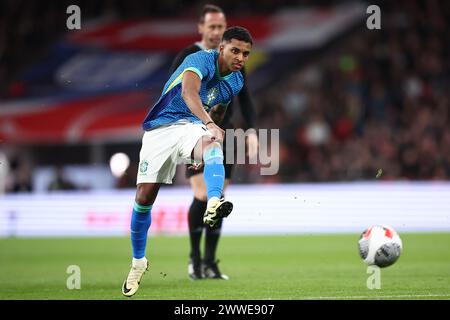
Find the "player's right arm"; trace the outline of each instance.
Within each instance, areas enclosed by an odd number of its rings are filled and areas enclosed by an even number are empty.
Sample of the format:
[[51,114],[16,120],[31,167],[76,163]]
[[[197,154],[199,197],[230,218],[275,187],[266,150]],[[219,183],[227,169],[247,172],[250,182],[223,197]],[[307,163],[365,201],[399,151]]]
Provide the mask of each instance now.
[[194,72],[190,70],[186,70],[183,74],[181,95],[186,104],[193,114],[199,118],[206,125],[208,129],[212,134],[214,138],[218,140],[223,141],[224,131],[214,123],[210,116],[203,107],[202,101],[201,101],[199,93],[201,85],[201,81],[198,75]]

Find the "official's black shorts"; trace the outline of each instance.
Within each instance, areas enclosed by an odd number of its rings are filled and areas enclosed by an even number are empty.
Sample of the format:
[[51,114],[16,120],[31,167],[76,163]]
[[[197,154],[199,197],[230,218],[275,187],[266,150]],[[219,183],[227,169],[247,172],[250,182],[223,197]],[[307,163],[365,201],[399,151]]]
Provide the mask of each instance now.
[[[223,148],[224,158],[224,159],[225,179],[231,179],[232,173],[234,166],[234,164],[227,164],[225,163],[227,151],[225,147]],[[185,174],[186,178],[189,178],[197,174],[203,173],[204,166],[199,170],[195,170],[189,169],[189,166],[191,165],[186,165],[186,170]],[[223,145],[224,146],[226,146],[226,142],[224,140]]]

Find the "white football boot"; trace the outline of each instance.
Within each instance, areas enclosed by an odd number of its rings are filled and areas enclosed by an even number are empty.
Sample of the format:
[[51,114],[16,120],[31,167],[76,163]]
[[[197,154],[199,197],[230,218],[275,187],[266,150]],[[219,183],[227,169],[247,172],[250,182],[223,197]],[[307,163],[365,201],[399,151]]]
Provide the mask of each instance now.
[[231,202],[220,199],[216,197],[212,197],[212,198],[208,200],[207,207],[203,218],[203,222],[211,227],[214,227],[220,219],[228,216],[231,212],[233,208],[233,204]]
[[129,273],[127,278],[124,282],[122,288],[122,292],[124,296],[130,297],[134,295],[137,291],[139,287],[140,283],[142,277],[148,269],[148,261],[144,256],[143,261],[135,262],[133,258],[132,268]]

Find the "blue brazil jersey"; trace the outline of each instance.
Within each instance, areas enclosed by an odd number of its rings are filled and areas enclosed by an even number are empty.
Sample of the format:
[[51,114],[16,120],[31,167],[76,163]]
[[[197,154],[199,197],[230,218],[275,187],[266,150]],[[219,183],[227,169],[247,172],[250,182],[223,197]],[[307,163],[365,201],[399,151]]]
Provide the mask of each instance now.
[[176,122],[183,119],[195,123],[201,123],[200,119],[194,115],[186,104],[181,96],[181,90],[183,73],[188,70],[196,73],[201,78],[201,85],[199,94],[204,107],[207,112],[214,106],[219,104],[226,107],[233,97],[237,95],[243,86],[244,82],[243,77],[240,71],[233,72],[224,77],[220,76],[218,65],[218,52],[214,50],[203,50],[189,55],[174,72],[166,83],[163,90],[162,95],[147,115],[142,126],[144,130],[150,130],[156,127]]

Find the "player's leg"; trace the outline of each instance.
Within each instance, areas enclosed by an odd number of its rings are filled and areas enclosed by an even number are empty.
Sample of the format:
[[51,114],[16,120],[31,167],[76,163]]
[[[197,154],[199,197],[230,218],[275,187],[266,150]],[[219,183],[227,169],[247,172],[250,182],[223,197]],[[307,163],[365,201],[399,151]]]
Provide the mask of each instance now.
[[131,239],[133,255],[133,261],[139,262],[145,260],[145,253],[148,231],[151,224],[151,209],[158,193],[160,187],[160,183],[143,183],[138,184],[137,189],[134,206],[133,207],[131,221]]
[[[205,227],[205,243],[204,258],[202,264],[202,273],[204,278],[215,279],[222,279],[227,280],[230,278],[221,272],[218,266],[218,260],[216,260],[216,254],[219,241],[221,234],[223,219],[220,219],[215,226],[212,227],[207,225]],[[231,180],[228,173],[231,169],[228,168],[232,165],[225,165],[225,178],[223,192],[224,194]]]
[[[204,180],[204,184],[194,189],[195,194],[201,199],[205,199],[205,194],[208,201],[206,210],[203,215],[203,222],[207,221],[214,225],[219,219],[228,215],[232,209],[232,203],[221,199],[223,189],[224,179],[223,153],[220,144],[211,140],[211,134],[204,125],[196,124],[191,124],[186,127],[186,134],[182,139],[180,153],[182,158],[189,161],[193,159],[198,162],[203,161],[204,165],[204,172],[203,176]],[[202,193],[195,193],[199,190],[206,190]]]
[[197,171],[186,169],[186,174],[189,178],[190,183],[194,193],[194,197],[188,212],[188,221],[190,241],[190,259],[188,267],[188,274],[191,279],[196,280],[202,278],[201,265],[201,257],[200,244],[204,226],[203,218],[207,205],[207,200],[206,189],[203,178],[203,170]]
[[207,209],[204,216],[204,223],[213,226],[217,223],[220,218],[227,217],[231,212],[233,207],[231,202],[221,199],[223,191],[225,177],[224,160],[223,152],[220,143],[211,140],[210,136],[203,136],[197,143],[192,153],[195,160],[203,159],[204,165],[204,172],[203,174],[206,188],[207,198]]
[[[218,267],[218,260],[216,260],[216,254],[219,241],[221,235],[222,225],[223,219],[220,219],[215,226],[205,226],[205,244],[204,257],[202,265],[202,272],[204,277],[212,279],[228,279],[228,275],[222,274]],[[224,164],[225,174],[225,179],[223,191],[223,195],[225,195],[225,192],[230,182],[233,168],[234,164]],[[227,159],[227,152],[229,156],[234,155],[234,150],[227,150],[226,145],[226,140],[224,140],[223,146],[224,146],[223,150],[224,158]]]
[[181,133],[179,127],[169,126],[145,132],[142,143],[137,181],[137,190],[132,212],[130,233],[133,257],[132,262],[132,267],[122,287],[122,293],[126,296],[130,297],[138,290],[141,279],[148,267],[148,262],[145,256],[148,230],[151,224],[151,210],[159,190],[161,183],[171,183],[176,170],[177,142]]
[[151,223],[151,210],[160,187],[160,183],[140,183],[137,187],[135,202],[133,206],[132,212],[130,233],[132,249],[132,267],[127,278],[124,282],[122,288],[122,293],[126,296],[131,296],[135,294],[139,287],[140,281],[142,277],[148,268],[148,262],[145,256],[147,241],[147,236]]

